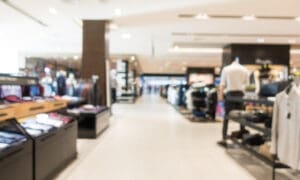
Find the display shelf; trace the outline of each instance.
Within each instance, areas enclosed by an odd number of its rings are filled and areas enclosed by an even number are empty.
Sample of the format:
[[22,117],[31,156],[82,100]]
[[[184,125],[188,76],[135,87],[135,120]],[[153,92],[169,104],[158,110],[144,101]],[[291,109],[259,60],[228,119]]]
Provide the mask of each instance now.
[[264,135],[269,136],[271,136],[271,129],[269,128],[264,127],[264,124],[260,123],[256,123],[250,122],[243,118],[232,118],[231,116],[230,120],[234,121],[241,124],[242,125],[256,130],[260,132],[264,133]]
[[6,74],[0,74],[0,84],[11,85],[34,85],[38,83],[38,78],[32,77],[25,77],[17,76]]
[[[279,168],[289,168],[288,166],[279,162],[274,159],[272,160],[263,155],[258,152],[252,147],[248,145],[245,145],[240,142],[236,139],[228,136],[225,136],[230,139],[231,139],[233,143],[241,147],[245,150],[272,167],[272,180],[275,180],[276,174],[276,169]],[[246,120],[245,118],[241,117],[231,118],[233,117],[228,117],[229,120],[236,122],[242,125],[250,128],[260,132],[264,133],[265,137],[270,138],[271,138],[271,134],[272,130],[263,126],[260,124],[254,123]],[[228,101],[242,103],[251,103],[269,106],[273,106],[274,105],[274,101],[272,101],[266,98],[245,98],[231,97],[227,97],[226,100]]]
[[274,104],[274,102],[265,97],[249,98],[243,97],[245,98],[233,97],[229,96],[225,98],[227,99],[225,100],[233,102],[246,103],[252,103],[256,104],[267,105],[269,106]]

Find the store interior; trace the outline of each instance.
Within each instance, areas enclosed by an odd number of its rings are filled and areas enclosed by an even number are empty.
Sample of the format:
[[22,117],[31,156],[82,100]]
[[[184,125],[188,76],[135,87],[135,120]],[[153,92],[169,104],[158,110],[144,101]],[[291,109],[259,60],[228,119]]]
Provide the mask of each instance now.
[[183,180],[217,180],[221,179],[240,180],[300,180],[300,173],[300,92],[300,0],[294,0],[242,0],[163,0],[48,0],[44,1],[30,0],[0,0],[0,180],[7,180],[120,180]]

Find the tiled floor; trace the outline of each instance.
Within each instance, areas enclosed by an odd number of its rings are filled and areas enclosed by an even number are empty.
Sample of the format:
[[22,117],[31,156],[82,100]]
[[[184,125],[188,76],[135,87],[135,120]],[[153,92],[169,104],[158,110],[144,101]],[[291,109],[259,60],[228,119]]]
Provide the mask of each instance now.
[[[260,162],[248,154],[238,150],[227,151],[215,144],[220,138],[222,123],[191,123],[185,119],[163,100],[158,97],[152,96],[146,96],[138,101],[136,104],[119,104],[114,106],[113,111],[114,115],[109,129],[101,136],[96,140],[78,140],[78,146],[79,158],[57,177],[58,180],[168,180],[218,180],[222,179],[239,180],[255,180],[253,179],[266,180],[271,179],[271,169]],[[278,174],[279,179],[289,179],[286,175]]]

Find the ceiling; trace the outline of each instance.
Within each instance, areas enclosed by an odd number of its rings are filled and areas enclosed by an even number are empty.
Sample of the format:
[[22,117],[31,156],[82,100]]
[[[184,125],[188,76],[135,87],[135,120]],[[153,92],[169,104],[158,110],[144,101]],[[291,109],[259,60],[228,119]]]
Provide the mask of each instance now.
[[[219,48],[228,43],[255,43],[263,39],[264,43],[294,44],[300,44],[300,22],[293,19],[284,19],[284,17],[300,17],[300,0],[266,0],[262,1],[256,0],[150,0],[46,0],[9,0],[9,2],[17,6],[45,24],[44,26],[28,18],[1,2],[0,7],[0,49],[13,49],[20,54],[32,55],[45,54],[53,56],[58,55],[80,54],[82,43],[82,29],[80,25],[80,19],[107,19],[112,20],[113,24],[119,26],[111,29],[110,38],[110,54],[134,54],[138,56],[143,72],[148,73],[181,73],[185,71],[184,67],[193,66],[219,66],[221,61],[221,52],[171,52],[170,49],[174,47],[187,48]],[[280,17],[277,19],[260,19],[249,21],[238,18],[221,18],[197,19],[192,17],[200,13],[217,16],[238,16],[251,15],[269,17]],[[293,55],[294,65],[300,60],[300,55]],[[188,18],[179,18],[180,15],[193,15]]]

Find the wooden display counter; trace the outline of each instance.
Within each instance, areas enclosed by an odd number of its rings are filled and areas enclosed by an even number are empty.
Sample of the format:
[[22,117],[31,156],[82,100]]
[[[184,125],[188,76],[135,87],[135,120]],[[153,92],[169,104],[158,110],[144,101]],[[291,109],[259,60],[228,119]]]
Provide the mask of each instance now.
[[67,101],[63,100],[54,100],[52,101],[30,102],[19,103],[7,105],[3,105],[3,107],[0,107],[0,121],[2,121],[13,118],[19,119],[21,118],[33,116],[37,114],[50,112],[62,109],[67,107]]

